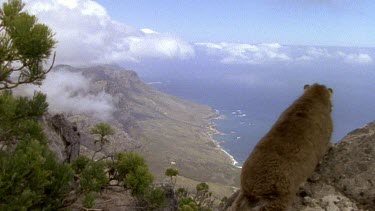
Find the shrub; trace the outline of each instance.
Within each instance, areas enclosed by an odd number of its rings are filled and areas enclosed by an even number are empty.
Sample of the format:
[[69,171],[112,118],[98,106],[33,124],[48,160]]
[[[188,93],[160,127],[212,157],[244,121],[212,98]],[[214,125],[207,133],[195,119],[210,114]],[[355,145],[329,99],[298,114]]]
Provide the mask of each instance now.
[[19,143],[14,151],[10,153],[1,153],[0,158],[0,210],[27,210],[34,209],[55,210],[61,206],[63,196],[69,189],[68,183],[73,179],[73,172],[69,165],[57,163],[53,154],[45,145],[36,140],[24,140]]
[[209,186],[205,183],[201,183],[197,184],[196,188],[197,192],[207,192],[209,190]]
[[157,188],[148,188],[145,192],[143,197],[147,204],[148,208],[153,209],[155,209],[165,207],[165,198],[166,198],[165,194],[164,189],[160,187],[155,187]]
[[179,198],[188,196],[188,191],[184,188],[178,188],[175,192],[176,196]]
[[94,207],[95,203],[95,197],[92,192],[90,192],[86,194],[82,202],[83,206],[86,208],[90,208]]
[[180,200],[178,202],[179,208],[182,208],[187,205],[188,206],[192,208],[196,208],[197,206],[197,204],[194,199],[188,196],[187,196],[180,198]]
[[183,205],[183,207],[179,208],[179,211],[194,211],[198,210],[196,206],[197,205],[191,204],[191,206],[189,205]]
[[86,166],[90,161],[90,159],[85,156],[81,155],[79,156],[71,163],[72,167],[76,174],[80,174],[84,169]]
[[28,99],[24,97],[18,97],[16,98],[12,96],[11,91],[6,91],[0,94],[0,140],[1,144],[8,145],[12,145],[16,144],[18,140],[33,139],[37,140],[40,142],[45,142],[45,138],[40,126],[36,120],[43,115],[46,110],[48,105],[45,100],[46,100],[46,96],[38,92],[35,93],[33,99]]
[[100,192],[104,186],[108,183],[108,178],[105,171],[103,162],[88,162],[85,167],[82,171],[80,175],[80,183],[82,192],[88,192],[92,191],[96,192]]
[[117,158],[114,165],[117,172],[119,181],[123,182],[125,188],[130,188],[133,195],[139,194],[143,194],[146,189],[151,183],[153,181],[153,177],[149,170],[144,158],[135,152],[127,152],[123,153],[119,153],[116,157]]
[[143,194],[152,182],[153,178],[152,174],[148,170],[147,166],[139,166],[133,171],[128,173],[123,181],[126,188],[130,188],[132,192],[132,195]]
[[169,168],[167,170],[166,168],[165,175],[169,177],[177,176],[178,174],[178,170],[177,169]]

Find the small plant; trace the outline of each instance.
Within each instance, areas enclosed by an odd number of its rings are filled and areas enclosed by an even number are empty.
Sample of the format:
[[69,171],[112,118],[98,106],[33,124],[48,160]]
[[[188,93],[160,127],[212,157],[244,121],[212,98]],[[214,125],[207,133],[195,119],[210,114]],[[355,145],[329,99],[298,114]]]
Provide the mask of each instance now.
[[90,159],[85,156],[81,155],[77,157],[71,164],[72,167],[76,174],[80,174],[85,168],[86,166],[90,161]]
[[166,168],[165,174],[168,178],[169,177],[172,184],[172,187],[173,189],[177,181],[177,177],[178,173],[179,173],[177,169],[169,168],[167,170]]
[[82,201],[82,205],[86,208],[91,208],[95,206],[95,197],[93,193],[91,192],[90,192],[86,194]]
[[155,209],[165,207],[165,198],[166,198],[164,189],[160,187],[155,187],[157,188],[148,188],[145,192],[143,197],[147,204],[147,207],[150,209]]
[[179,198],[180,198],[188,196],[188,193],[186,189],[184,188],[178,188],[175,192],[175,193],[178,199]]
[[224,210],[224,208],[228,201],[228,198],[227,197],[223,197],[220,202],[219,206],[218,206],[220,210]]
[[153,177],[149,170],[145,160],[142,156],[135,152],[128,152],[124,153],[120,153],[116,156],[116,160],[114,165],[117,172],[117,179],[121,182],[123,182],[124,187],[131,189],[133,195],[142,194],[149,186],[153,180]]
[[82,171],[80,175],[80,184],[82,192],[89,192],[93,191],[96,192],[100,192],[104,186],[108,183],[108,178],[105,171],[103,162],[92,162],[90,161],[85,167]]
[[198,183],[196,187],[196,194],[194,198],[195,202],[197,202],[198,207],[202,209],[200,210],[210,210],[213,206],[214,200],[212,197],[212,192],[209,192],[209,188],[208,184],[204,183]]
[[194,211],[198,210],[197,206],[193,203],[187,205],[183,205],[183,207],[179,208],[179,211]]
[[180,198],[178,202],[179,210],[189,210],[189,208],[193,210],[198,210],[198,206],[194,199],[192,197],[188,196],[183,196],[185,197]]
[[99,138],[95,140],[94,144],[95,143],[99,143],[100,145],[100,149],[95,151],[93,155],[91,160],[94,160],[95,156],[98,152],[102,151],[105,144],[110,142],[109,141],[107,138],[107,136],[115,134],[114,133],[114,131],[110,125],[106,123],[98,123],[92,128],[91,129],[90,133],[93,135],[99,136]]

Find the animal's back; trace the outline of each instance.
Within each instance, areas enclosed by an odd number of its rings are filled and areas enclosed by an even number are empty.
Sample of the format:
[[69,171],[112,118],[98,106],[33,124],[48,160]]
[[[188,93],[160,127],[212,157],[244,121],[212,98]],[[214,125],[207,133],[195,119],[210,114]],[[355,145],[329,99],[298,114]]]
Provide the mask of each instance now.
[[331,135],[333,126],[330,114],[331,110],[330,91],[324,86],[315,84],[306,88],[303,95],[294,102],[288,109],[284,111],[271,129],[259,142],[243,165],[241,176],[241,192],[242,196],[236,199],[235,205],[235,210],[241,210],[239,203],[242,197],[242,204],[246,204],[244,200],[256,210],[285,210],[292,199],[299,185],[303,182],[311,175],[319,161],[326,151]]

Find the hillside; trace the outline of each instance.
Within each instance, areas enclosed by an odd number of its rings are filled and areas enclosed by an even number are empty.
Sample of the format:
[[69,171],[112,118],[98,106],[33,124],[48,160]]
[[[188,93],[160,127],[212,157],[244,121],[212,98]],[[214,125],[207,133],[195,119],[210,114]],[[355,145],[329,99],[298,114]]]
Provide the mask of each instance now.
[[[104,91],[112,96],[115,109],[109,122],[115,127],[116,133],[112,138],[111,144],[104,149],[105,153],[109,154],[118,151],[133,149],[139,151],[144,155],[157,179],[163,179],[165,169],[173,166],[179,170],[181,176],[197,181],[203,181],[217,183],[221,185],[238,186],[240,170],[232,166],[230,158],[221,151],[213,141],[210,135],[212,132],[210,120],[217,115],[210,107],[185,101],[173,96],[165,94],[150,87],[140,80],[135,72],[112,66],[100,66],[85,68],[75,68],[64,65],[55,67],[54,72],[63,71],[78,72],[90,79],[90,93],[99,93]],[[102,121],[92,115],[78,114],[68,114],[68,120],[76,123],[79,130],[88,133],[88,129],[96,123]],[[81,151],[85,153],[85,147],[81,147]],[[93,144],[87,148],[95,148]]]

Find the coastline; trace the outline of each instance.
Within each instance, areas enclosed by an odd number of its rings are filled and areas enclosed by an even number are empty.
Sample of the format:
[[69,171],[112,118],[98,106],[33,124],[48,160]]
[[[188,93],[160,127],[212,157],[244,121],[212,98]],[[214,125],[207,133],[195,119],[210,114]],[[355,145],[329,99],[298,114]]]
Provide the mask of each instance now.
[[214,113],[213,118],[212,116],[209,120],[209,124],[207,128],[208,130],[208,134],[211,140],[215,145],[218,148],[227,155],[227,157],[231,160],[231,164],[235,167],[240,169],[243,167],[239,165],[238,166],[239,162],[235,160],[235,158],[220,145],[219,141],[215,140],[213,136],[216,135],[226,135],[222,132],[221,132],[218,130],[214,121],[216,120],[225,119],[225,116],[221,114],[220,114],[219,110],[215,109],[211,109]]

